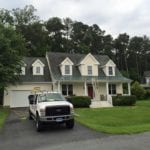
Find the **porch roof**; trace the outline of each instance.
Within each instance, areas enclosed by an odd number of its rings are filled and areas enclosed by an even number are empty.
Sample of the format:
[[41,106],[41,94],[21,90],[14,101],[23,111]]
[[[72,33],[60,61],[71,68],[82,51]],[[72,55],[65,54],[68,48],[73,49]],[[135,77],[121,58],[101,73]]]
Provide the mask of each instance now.
[[68,82],[66,81],[71,82],[82,82],[86,81],[88,82],[92,82],[92,80],[98,82],[121,82],[125,83],[133,81],[125,77],[121,76],[93,76],[95,77],[91,76],[77,76],[79,77],[75,76],[77,77],[73,76],[59,76],[61,77],[55,76],[55,80],[58,80],[64,82]]

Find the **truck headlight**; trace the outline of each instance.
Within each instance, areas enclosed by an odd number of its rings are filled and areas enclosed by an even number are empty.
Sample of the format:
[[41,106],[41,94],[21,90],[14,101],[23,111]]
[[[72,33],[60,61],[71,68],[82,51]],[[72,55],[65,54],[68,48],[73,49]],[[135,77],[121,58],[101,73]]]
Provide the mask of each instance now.
[[40,112],[41,116],[45,116],[45,109],[40,109]]

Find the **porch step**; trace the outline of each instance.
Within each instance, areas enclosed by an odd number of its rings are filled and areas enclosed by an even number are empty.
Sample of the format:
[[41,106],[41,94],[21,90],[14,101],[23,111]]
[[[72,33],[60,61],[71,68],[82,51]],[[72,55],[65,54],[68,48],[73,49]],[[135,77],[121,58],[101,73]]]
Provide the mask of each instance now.
[[108,107],[112,107],[114,106],[107,101],[93,100],[92,101],[90,107],[91,108],[97,108]]

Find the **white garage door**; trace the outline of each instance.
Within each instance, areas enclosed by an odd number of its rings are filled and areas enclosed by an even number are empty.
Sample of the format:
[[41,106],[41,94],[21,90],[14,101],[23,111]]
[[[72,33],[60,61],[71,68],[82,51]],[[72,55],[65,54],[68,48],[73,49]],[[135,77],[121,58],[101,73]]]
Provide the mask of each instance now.
[[10,105],[11,109],[13,107],[28,107],[29,105],[28,100],[28,96],[29,96],[31,92],[29,91],[12,91],[12,95]]

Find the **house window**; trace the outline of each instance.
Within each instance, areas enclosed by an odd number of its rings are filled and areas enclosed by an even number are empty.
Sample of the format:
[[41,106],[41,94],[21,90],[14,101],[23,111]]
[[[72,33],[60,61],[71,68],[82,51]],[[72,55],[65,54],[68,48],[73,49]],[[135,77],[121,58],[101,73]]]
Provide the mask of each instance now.
[[68,95],[66,96],[71,95],[69,96],[73,95],[73,87],[70,83],[70,85],[63,84],[62,87],[62,94],[64,95]]
[[88,70],[88,75],[92,75],[92,66],[88,66],[87,68]]
[[40,74],[40,70],[41,71],[40,67],[36,67],[36,74]]
[[108,67],[109,74],[110,76],[113,75],[113,67]]
[[109,84],[109,94],[111,95],[115,95],[116,93],[116,85],[114,84]]
[[69,65],[65,65],[65,74],[68,75],[70,74],[70,66]]

